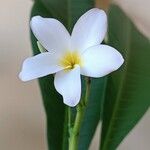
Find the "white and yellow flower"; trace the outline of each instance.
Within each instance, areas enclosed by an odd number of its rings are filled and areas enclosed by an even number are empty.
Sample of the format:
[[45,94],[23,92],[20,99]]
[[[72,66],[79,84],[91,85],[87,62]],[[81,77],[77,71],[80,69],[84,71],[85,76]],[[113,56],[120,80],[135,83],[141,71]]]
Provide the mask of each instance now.
[[107,30],[107,17],[104,11],[96,8],[90,10],[80,17],[74,27],[71,36],[63,25],[58,20],[51,18],[43,18],[39,16],[33,17],[31,21],[31,28],[35,36],[43,47],[48,51],[26,59],[23,64],[22,70],[19,76],[21,80],[26,81],[34,79],[55,73],[54,82],[55,87],[58,92],[63,96],[63,100],[65,104],[72,107],[77,105],[79,103],[81,95],[81,75],[92,77],[102,77],[116,70],[123,64],[124,60],[120,53],[115,49],[109,46],[102,44],[100,44],[104,38]]

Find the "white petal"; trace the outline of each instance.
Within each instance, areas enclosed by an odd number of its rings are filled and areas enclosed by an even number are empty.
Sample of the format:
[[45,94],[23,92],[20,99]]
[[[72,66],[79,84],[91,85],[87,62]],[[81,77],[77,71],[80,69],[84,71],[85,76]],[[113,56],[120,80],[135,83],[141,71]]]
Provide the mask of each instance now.
[[31,23],[31,28],[35,36],[44,48],[49,51],[53,50],[58,51],[61,53],[62,51],[70,49],[70,36],[68,32],[62,23],[61,24],[58,20],[51,18],[43,18],[39,16],[36,16],[32,18]]
[[75,68],[69,71],[65,70],[61,71],[56,73],[55,76],[54,84],[57,91],[63,96],[63,100],[65,104],[71,107],[73,107],[77,105],[79,103],[81,95],[81,83],[80,72],[80,68],[81,67],[77,66]]
[[100,46],[95,46],[88,49],[83,53],[82,57],[83,63],[83,67],[81,69],[81,74],[86,76],[95,77],[101,77],[106,75],[116,70],[123,64],[124,60],[121,54],[115,49],[109,46],[105,45],[98,45]]
[[90,10],[80,17],[76,24],[75,25],[71,36],[71,40],[73,49],[81,51],[81,52],[90,47],[93,46],[100,44],[104,38],[105,35],[107,30],[107,17],[104,11],[97,8],[95,8]]
[[56,54],[52,54],[49,52],[44,52],[46,53],[42,53],[32,57],[26,59],[23,64],[22,70],[19,75],[20,79],[23,81],[27,81],[41,77],[51,74],[56,73],[56,72],[61,70],[64,69],[56,64],[58,64],[58,60],[56,56],[54,55]]

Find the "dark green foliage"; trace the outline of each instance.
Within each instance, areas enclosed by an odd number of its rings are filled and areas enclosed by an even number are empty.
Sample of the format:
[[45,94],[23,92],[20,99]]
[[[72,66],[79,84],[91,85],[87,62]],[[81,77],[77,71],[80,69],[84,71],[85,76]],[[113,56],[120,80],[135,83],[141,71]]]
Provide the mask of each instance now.
[[102,131],[101,150],[115,150],[122,140],[137,123],[144,114],[150,105],[150,41],[143,36],[136,28],[133,24],[117,6],[111,6],[109,13],[109,30],[108,34],[109,40],[109,44],[114,47],[122,53],[125,59],[125,63],[120,70],[110,75],[107,82],[106,94],[104,108],[103,118]]
[[[50,76],[49,76],[42,78],[39,79],[39,83],[41,90],[43,98],[43,101],[46,113],[47,121],[47,128],[48,146],[49,146],[51,150],[61,149],[62,145],[63,137],[63,128],[65,116],[65,107],[62,101],[62,99],[60,95],[58,94],[54,88],[53,77],[53,75],[52,75]],[[36,2],[33,7],[32,10],[31,16],[38,15],[40,15],[44,17],[50,17],[52,16],[43,6],[41,2]],[[32,45],[34,54],[40,53],[37,46],[36,41],[37,41],[33,35],[32,33],[31,35]]]

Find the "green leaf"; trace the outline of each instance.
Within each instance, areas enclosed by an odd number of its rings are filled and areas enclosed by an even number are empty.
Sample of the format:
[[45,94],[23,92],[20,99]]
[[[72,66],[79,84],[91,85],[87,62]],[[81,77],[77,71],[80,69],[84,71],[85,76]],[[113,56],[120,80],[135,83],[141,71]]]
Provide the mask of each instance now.
[[47,10],[50,11],[53,17],[61,21],[67,28],[71,33],[73,27],[75,23],[82,14],[93,7],[94,7],[94,0],[41,0],[41,1],[44,5]]
[[138,122],[147,110],[150,105],[150,91],[149,93],[150,85],[150,41],[143,36],[136,28],[126,15],[123,13],[121,9],[114,5],[112,5],[109,12],[109,31],[108,35],[109,39],[109,44],[114,47],[122,53],[125,59],[125,62],[121,69],[110,75],[107,82],[106,93],[103,116],[102,133],[101,146],[101,150],[115,150],[120,143],[129,132]]
[[[39,79],[40,86],[43,98],[43,101],[46,112],[47,120],[47,128],[48,146],[50,150],[62,150],[60,149],[67,150],[68,148],[68,137],[67,116],[66,112],[67,113],[65,105],[61,102],[63,101],[61,96],[57,93],[54,87],[53,80],[53,75],[52,75],[42,78]],[[69,31],[71,31],[73,26],[79,17],[88,10],[94,6],[94,0],[40,0],[36,0],[32,9],[31,17],[36,15],[40,15],[44,17],[51,17],[55,18],[59,20],[66,26]],[[101,104],[103,100],[103,91],[105,85],[105,81],[104,77],[99,79],[93,79],[91,85],[91,93],[88,106],[86,110],[85,117],[82,126],[80,135],[79,146],[79,150],[87,150],[91,141],[96,128],[100,118],[100,110]],[[37,45],[37,41],[31,32],[31,37],[33,50],[34,54],[38,54],[39,52]],[[83,85],[83,92],[85,88],[83,83]]]
[[[48,147],[52,150],[56,150],[61,149],[63,142],[63,135],[65,115],[65,107],[62,101],[62,100],[61,96],[57,93],[54,87],[53,78],[52,74],[51,76],[49,76],[42,78],[39,79],[39,84],[40,86],[43,99],[43,103],[45,108],[47,120],[47,129]],[[35,3],[32,9],[31,16],[40,15],[46,17],[52,17],[52,16],[45,8],[40,1],[39,1]],[[33,35],[34,34],[31,34],[31,38],[32,44],[33,53],[36,54],[40,53],[40,52],[37,46],[37,41]]]

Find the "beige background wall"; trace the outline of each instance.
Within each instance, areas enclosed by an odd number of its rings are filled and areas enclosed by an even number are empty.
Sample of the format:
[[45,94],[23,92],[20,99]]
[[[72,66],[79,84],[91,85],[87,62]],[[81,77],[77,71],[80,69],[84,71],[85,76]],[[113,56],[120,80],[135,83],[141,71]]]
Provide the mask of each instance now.
[[[1,0],[0,11],[0,150],[46,150],[46,139],[44,134],[45,130],[45,116],[41,98],[36,80],[26,83],[21,82],[18,78],[18,73],[19,73],[22,62],[26,57],[31,56],[31,50],[29,36],[29,32],[28,23],[30,11],[32,4],[32,0],[7,0],[3,1]],[[148,150],[150,147],[149,138],[150,140],[149,124],[150,126],[150,113],[148,113],[125,140],[118,149],[121,150],[134,150],[132,149],[141,150]],[[97,132],[97,135],[92,144],[91,150],[97,150],[99,132]]]

